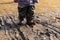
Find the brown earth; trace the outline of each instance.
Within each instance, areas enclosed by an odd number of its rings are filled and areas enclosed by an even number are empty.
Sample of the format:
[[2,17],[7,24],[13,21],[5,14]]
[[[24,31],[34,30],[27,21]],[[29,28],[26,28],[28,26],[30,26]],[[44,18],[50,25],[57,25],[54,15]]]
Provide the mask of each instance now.
[[[45,13],[39,14],[35,14],[34,18],[34,22],[37,24],[33,25],[33,27],[26,25],[28,24],[24,24],[21,26],[17,25],[18,21],[17,17],[11,16],[6,16],[0,17],[0,40],[60,40],[60,11],[56,11],[52,12],[48,12],[44,14]],[[25,22],[24,20],[23,23]]]
[[[60,40],[60,0],[46,0],[44,1],[44,0],[40,0],[40,2],[36,5],[36,10],[35,10],[35,13],[39,13],[39,14],[35,14],[34,20],[36,24],[35,25],[33,25],[33,27],[29,26],[27,24],[25,24],[21,26],[17,25],[18,22],[20,21],[18,19],[16,16],[18,16],[18,12],[17,12],[17,4],[12,2],[12,4],[10,3],[9,2],[11,2],[11,0],[8,0],[8,1],[5,0],[0,0],[0,40]],[[4,3],[4,2],[8,2],[8,3]],[[25,21],[22,22],[25,23]],[[57,12],[56,10],[58,10]],[[13,1],[13,0],[12,0]]]

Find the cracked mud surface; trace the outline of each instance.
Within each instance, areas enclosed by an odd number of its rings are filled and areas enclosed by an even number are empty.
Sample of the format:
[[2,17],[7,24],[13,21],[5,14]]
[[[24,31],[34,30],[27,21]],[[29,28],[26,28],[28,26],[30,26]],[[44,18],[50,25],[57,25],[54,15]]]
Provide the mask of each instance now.
[[[18,19],[12,16],[7,17],[7,16],[0,17],[0,40],[60,40],[60,15],[59,17],[60,13],[59,10],[57,14],[57,12],[51,13],[53,12],[49,12],[44,14],[35,14],[34,20],[36,24],[32,26],[34,27],[33,28],[27,25],[23,25],[21,26],[17,25],[18,21]],[[54,13],[55,13],[55,14],[54,15]]]

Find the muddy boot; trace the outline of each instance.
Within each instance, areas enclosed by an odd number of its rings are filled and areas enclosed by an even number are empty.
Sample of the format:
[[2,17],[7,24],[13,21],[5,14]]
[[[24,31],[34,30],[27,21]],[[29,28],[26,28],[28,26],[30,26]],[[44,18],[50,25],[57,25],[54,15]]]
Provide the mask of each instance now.
[[32,27],[36,24],[33,22],[27,22],[26,24],[31,27],[34,28]]
[[18,25],[22,25],[22,22],[19,22]]
[[19,14],[18,15],[20,16],[18,16],[20,23],[19,21],[18,25],[22,25],[22,22],[25,16],[25,8],[22,8],[18,7],[18,10]]
[[30,21],[31,22],[27,22],[28,25],[35,25],[35,23]]
[[19,21],[18,25],[22,25],[23,17],[19,17]]
[[34,24],[35,26],[35,23],[32,18],[27,18],[27,23],[25,23],[31,27],[33,27]]
[[27,25],[31,26],[35,25],[35,22],[33,21],[34,15],[33,17],[34,13],[34,5],[32,6],[27,6],[26,17],[27,21]]

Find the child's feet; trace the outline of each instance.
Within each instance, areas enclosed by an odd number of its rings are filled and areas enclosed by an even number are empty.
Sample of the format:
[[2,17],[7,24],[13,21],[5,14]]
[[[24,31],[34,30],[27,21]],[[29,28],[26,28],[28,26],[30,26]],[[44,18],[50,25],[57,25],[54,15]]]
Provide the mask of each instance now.
[[35,25],[35,23],[33,22],[27,22],[26,24],[30,26],[30,27],[34,27],[32,26]]
[[16,25],[22,25],[22,23],[20,22]]

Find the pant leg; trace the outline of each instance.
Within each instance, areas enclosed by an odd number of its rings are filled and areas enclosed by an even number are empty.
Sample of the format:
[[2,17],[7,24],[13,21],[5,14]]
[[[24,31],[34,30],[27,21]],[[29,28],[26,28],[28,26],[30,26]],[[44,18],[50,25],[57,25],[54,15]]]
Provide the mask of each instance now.
[[33,17],[34,13],[35,6],[34,5],[32,6],[27,6],[27,11],[26,16],[27,22],[31,22],[32,19],[33,21],[34,15]]
[[27,8],[22,8],[18,7],[18,17],[20,21],[24,21],[23,20],[25,16],[26,10],[25,9]]

